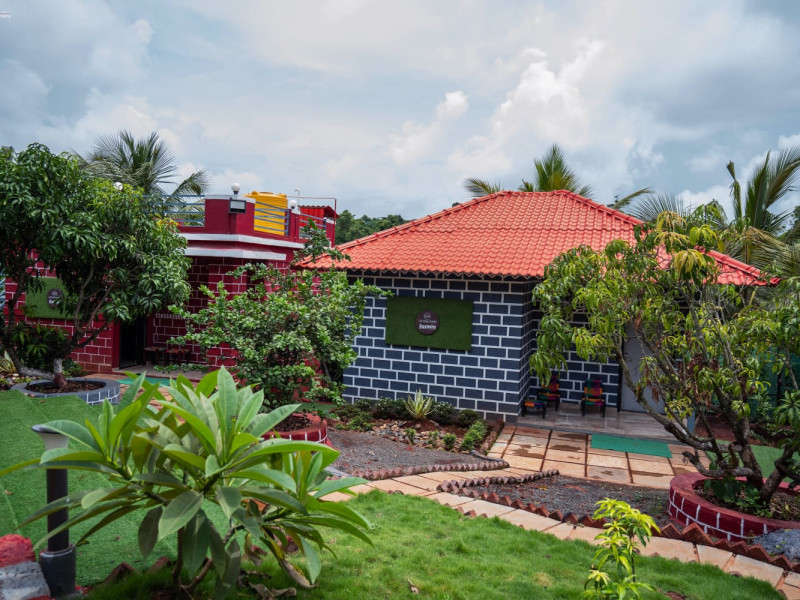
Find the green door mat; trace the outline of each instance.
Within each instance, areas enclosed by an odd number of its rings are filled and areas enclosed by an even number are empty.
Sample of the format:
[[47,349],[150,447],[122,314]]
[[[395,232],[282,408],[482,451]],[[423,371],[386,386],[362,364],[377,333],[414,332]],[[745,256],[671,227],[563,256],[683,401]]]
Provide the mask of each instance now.
[[591,447],[597,449],[613,450],[615,451],[671,458],[672,454],[666,442],[645,440],[641,439],[612,436],[599,434],[591,434]]

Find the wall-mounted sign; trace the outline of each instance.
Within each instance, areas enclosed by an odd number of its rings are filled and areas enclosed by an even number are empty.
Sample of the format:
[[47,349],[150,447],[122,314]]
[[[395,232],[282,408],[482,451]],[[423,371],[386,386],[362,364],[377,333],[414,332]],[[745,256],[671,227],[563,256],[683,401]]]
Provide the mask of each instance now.
[[46,298],[47,304],[51,309],[58,310],[64,297],[63,291],[59,288],[53,288],[47,291]]
[[387,344],[470,351],[472,338],[473,306],[472,301],[464,300],[399,296],[393,296],[386,300],[386,321],[385,340]]
[[434,311],[426,310],[419,313],[416,318],[416,327],[418,332],[424,335],[432,335],[439,329],[439,320],[438,316]]

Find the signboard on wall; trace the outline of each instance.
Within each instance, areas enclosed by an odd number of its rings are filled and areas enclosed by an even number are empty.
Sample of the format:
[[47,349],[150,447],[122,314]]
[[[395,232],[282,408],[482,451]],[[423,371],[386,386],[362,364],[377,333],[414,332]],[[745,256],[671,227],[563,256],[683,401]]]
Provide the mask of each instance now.
[[433,348],[461,350],[467,351],[471,349],[473,301],[416,297],[392,297],[387,299],[386,326],[386,344],[404,345]]
[[39,279],[44,283],[44,287],[38,292],[26,291],[25,302],[26,308],[33,317],[46,318],[65,318],[68,316],[59,308],[64,297],[64,292],[62,284],[58,278],[50,277],[43,277]]

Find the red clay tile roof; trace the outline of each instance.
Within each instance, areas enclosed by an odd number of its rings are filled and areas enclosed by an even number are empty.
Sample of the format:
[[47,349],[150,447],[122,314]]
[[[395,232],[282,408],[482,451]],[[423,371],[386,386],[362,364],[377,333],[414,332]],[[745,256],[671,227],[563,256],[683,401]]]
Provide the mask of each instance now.
[[[347,270],[493,275],[527,278],[543,277],[545,267],[560,253],[584,243],[599,251],[615,238],[634,242],[633,228],[642,221],[567,191],[545,192],[503,192],[478,198],[390,229],[338,246],[352,258],[340,265]],[[751,283],[760,276],[758,270],[724,255],[712,253],[722,268],[721,282],[739,284]],[[330,261],[320,261],[320,267],[330,266]]]

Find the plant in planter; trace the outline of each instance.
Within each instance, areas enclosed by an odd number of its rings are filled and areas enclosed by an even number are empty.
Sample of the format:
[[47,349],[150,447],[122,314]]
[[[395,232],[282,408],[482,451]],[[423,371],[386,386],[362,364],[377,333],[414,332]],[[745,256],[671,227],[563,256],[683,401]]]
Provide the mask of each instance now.
[[406,398],[404,402],[404,406],[408,415],[414,420],[419,421],[425,420],[432,411],[433,410],[434,402],[433,398],[423,396],[421,390],[417,390],[415,396]]
[[201,288],[208,298],[208,306],[196,313],[174,307],[172,311],[186,319],[187,334],[175,340],[180,343],[197,342],[203,349],[228,347],[236,352],[236,366],[231,368],[239,379],[263,390],[265,406],[273,408],[302,400],[341,402],[342,387],[341,372],[357,357],[352,343],[361,330],[366,299],[369,294],[383,295],[378,287],[364,285],[361,280],[350,282],[344,272],[337,270],[299,269],[298,262],[328,255],[334,260],[345,260],[345,255],[329,246],[325,233],[311,223],[303,230],[309,237],[302,250],[297,253],[289,270],[283,272],[271,265],[246,265],[232,272],[237,278],[247,273],[251,283],[243,294],[231,295],[221,281],[216,290]]
[[[720,232],[712,228],[715,207],[702,207],[687,217],[665,212],[656,221],[635,227],[636,244],[618,240],[610,243],[602,253],[583,246],[561,254],[546,269],[544,282],[533,290],[534,303],[543,312],[536,350],[529,364],[544,381],[552,370],[565,367],[565,358],[572,347],[583,359],[617,361],[624,381],[641,407],[682,443],[694,449],[683,454],[703,476],[714,479],[743,478],[759,505],[766,507],[783,478],[800,484],[800,389],[791,367],[792,356],[800,354],[800,279],[784,279],[773,289],[719,284],[719,256],[712,253],[726,239],[737,242],[736,228]],[[751,447],[751,400],[761,395],[768,384],[764,376],[767,364],[790,382],[770,418],[784,431],[780,453],[771,470],[763,473]],[[645,352],[637,382],[623,346],[630,334],[640,342]],[[715,415],[729,428],[733,441],[720,440],[709,425],[708,415]],[[652,401],[664,401],[665,414],[658,413]],[[709,467],[700,460],[705,453],[713,458]],[[687,423],[692,415],[697,421],[694,430]]]
[[[175,592],[190,595],[205,577],[216,578],[215,598],[224,597],[237,586],[242,554],[256,556],[255,543],[268,550],[290,577],[303,587],[312,587],[322,568],[318,551],[328,548],[319,528],[328,527],[367,540],[368,522],[345,504],[323,501],[324,496],[364,481],[356,478],[329,480],[324,469],[334,461],[339,452],[317,443],[276,439],[262,440],[262,436],[298,407],[288,404],[268,413],[259,413],[264,394],[245,387],[237,390],[233,377],[224,369],[206,375],[195,387],[182,376],[167,390],[172,399],[166,400],[154,385],[135,398],[145,376],[139,376],[126,393],[119,413],[106,402],[97,426],[57,420],[45,425],[69,437],[74,447],[47,451],[41,456],[6,470],[2,474],[25,467],[79,469],[98,473],[107,478],[109,487],[86,490],[52,502],[29,517],[26,522],[36,520],[64,507],[81,510],[48,536],[87,520],[101,518],[83,535],[84,540],[131,511],[142,511],[138,537],[141,552],[146,558],[158,540],[177,536],[177,555],[172,574]],[[289,563],[286,553],[290,538],[306,561]],[[226,515],[222,523],[211,519],[205,511],[213,503]],[[156,398],[162,406],[158,411],[149,403]],[[239,544],[243,533],[244,549]]]

